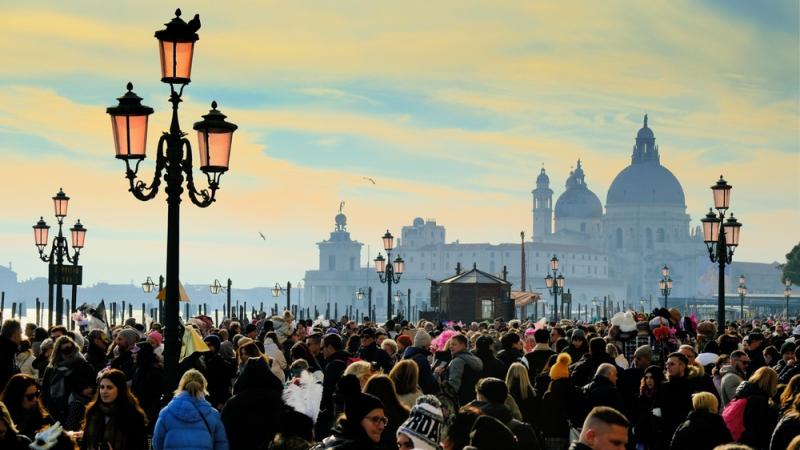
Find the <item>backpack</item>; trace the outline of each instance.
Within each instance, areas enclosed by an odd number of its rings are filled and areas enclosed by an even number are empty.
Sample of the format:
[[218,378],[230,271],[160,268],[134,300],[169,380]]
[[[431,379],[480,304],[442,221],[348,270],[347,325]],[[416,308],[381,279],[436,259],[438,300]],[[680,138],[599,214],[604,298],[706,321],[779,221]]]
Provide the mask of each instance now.
[[746,406],[748,402],[748,398],[736,398],[728,403],[722,414],[722,417],[734,440],[734,441],[738,441],[745,430],[744,421],[744,417]]

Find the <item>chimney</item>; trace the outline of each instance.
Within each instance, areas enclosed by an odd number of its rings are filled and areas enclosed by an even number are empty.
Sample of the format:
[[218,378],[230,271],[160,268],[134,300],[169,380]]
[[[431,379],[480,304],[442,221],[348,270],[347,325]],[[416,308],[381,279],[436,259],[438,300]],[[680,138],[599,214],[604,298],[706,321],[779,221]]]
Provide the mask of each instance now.
[[456,275],[460,275],[462,271],[461,264],[459,261],[456,266]]
[[508,276],[507,266],[504,265],[503,268],[503,273],[502,271],[503,276],[503,280],[506,281],[507,281],[507,274]]

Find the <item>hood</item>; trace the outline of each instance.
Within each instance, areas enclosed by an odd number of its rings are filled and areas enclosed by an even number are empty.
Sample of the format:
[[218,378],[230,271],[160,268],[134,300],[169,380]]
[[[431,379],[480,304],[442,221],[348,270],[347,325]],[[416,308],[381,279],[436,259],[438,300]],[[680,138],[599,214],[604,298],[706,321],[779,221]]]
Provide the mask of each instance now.
[[233,390],[234,394],[251,389],[267,389],[275,385],[270,383],[271,377],[276,378],[267,365],[266,361],[262,358],[250,358],[245,364],[240,375],[233,386]]
[[454,356],[454,358],[459,358],[463,359],[466,364],[472,369],[480,372],[483,368],[483,363],[479,357],[471,353],[465,351],[459,353]]
[[720,377],[724,377],[727,374],[732,373],[737,375],[741,378],[743,378],[743,374],[737,370],[736,369],[733,365],[724,365],[720,370]]
[[166,412],[170,414],[177,420],[189,423],[194,423],[202,420],[201,413],[205,416],[211,415],[213,409],[207,401],[193,397],[187,392],[182,392],[174,397],[166,409]]
[[479,408],[483,414],[493,417],[501,422],[505,424],[511,421],[513,417],[510,409],[503,404],[486,402],[475,401],[470,404]]

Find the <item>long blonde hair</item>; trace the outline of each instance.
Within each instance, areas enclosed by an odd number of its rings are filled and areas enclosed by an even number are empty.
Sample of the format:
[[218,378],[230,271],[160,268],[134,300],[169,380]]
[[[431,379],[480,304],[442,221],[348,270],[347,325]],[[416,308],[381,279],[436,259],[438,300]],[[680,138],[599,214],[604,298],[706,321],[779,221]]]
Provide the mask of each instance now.
[[526,400],[533,395],[533,389],[531,385],[527,369],[524,365],[518,362],[515,362],[510,366],[506,376],[505,383],[509,390],[509,393],[518,393],[521,399]]
[[343,375],[347,375],[351,374],[357,377],[360,383],[362,391],[368,379],[374,374],[372,370],[372,366],[370,362],[364,361],[357,361],[350,364],[346,369]]
[[209,395],[207,391],[207,381],[201,372],[195,369],[191,369],[184,373],[180,380],[178,387],[174,392],[177,395],[184,391],[188,392],[192,397],[201,398]]
[[419,371],[417,363],[414,360],[400,360],[391,370],[389,376],[394,383],[398,395],[403,395],[415,392],[417,389],[419,378]]
[[777,372],[773,369],[765,366],[758,369],[747,381],[754,384],[763,391],[770,397],[771,397],[777,392],[778,378]]

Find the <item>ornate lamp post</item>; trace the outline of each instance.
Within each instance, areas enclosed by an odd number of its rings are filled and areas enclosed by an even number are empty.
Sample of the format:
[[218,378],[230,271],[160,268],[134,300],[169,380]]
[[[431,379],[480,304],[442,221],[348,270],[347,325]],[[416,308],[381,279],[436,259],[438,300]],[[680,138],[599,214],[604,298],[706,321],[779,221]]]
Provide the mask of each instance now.
[[[72,284],[72,304],[74,309],[76,304],[77,288],[81,281],[82,269],[78,264],[80,252],[85,243],[86,228],[78,220],[70,230],[72,245],[74,253],[70,252],[67,241],[63,234],[63,223],[68,211],[69,198],[61,189],[53,198],[55,214],[58,224],[58,234],[53,240],[51,249],[49,253],[45,252],[48,242],[49,227],[42,217],[33,227],[35,244],[38,250],[40,259],[49,264],[49,276],[48,274],[50,296],[49,300],[48,323],[52,323],[52,285],[56,284],[56,324],[61,325],[64,314],[63,289],[63,283]],[[67,270],[64,265],[65,260],[73,265],[72,269]]]
[[395,262],[391,262],[391,252],[393,248],[393,235],[387,230],[382,237],[383,245],[387,255],[385,259],[380,253],[374,261],[375,265],[375,269],[378,274],[380,282],[387,284],[387,320],[390,320],[392,316],[392,285],[399,283],[401,277],[404,269],[404,260],[398,255],[394,261]]
[[199,38],[196,32],[200,27],[199,14],[187,23],[182,19],[179,8],[166,28],[154,33],[159,42],[162,82],[169,84],[172,115],[169,130],[159,137],[156,158],[155,174],[149,185],[137,178],[139,165],[146,156],[146,148],[148,117],[154,110],[141,104],[142,99],[132,91],[133,85],[128,82],[126,94],[118,98],[118,105],[106,109],[111,118],[117,159],[125,161],[129,190],[136,198],[143,201],[152,200],[157,194],[163,177],[168,204],[166,294],[164,303],[165,323],[164,357],[167,391],[173,390],[177,384],[177,368],[180,349],[179,322],[180,205],[184,178],[188,195],[192,203],[200,207],[209,207],[214,201],[221,177],[228,169],[233,132],[237,126],[224,120],[226,116],[217,109],[217,103],[213,101],[211,111],[192,127],[197,131],[199,168],[207,176],[208,188],[197,190],[193,178],[193,157],[190,143],[179,126],[178,109],[185,86],[190,82],[194,45]]
[[670,277],[670,271],[669,267],[665,264],[661,269],[662,278],[659,282],[659,288],[661,293],[664,298],[664,308],[668,308],[668,297],[671,292],[673,285],[673,281]]
[[227,317],[229,318],[233,317],[233,314],[231,300],[231,291],[232,283],[231,279],[227,279],[227,286],[222,286],[217,278],[213,283],[209,286],[211,294],[216,295],[221,291],[227,293],[226,305]]
[[286,292],[286,310],[291,312],[291,304],[290,300],[291,296],[291,282],[287,281],[285,290],[278,282],[272,289],[271,292],[274,298],[279,297],[282,293]]
[[740,315],[743,320],[744,318],[744,308],[743,310],[744,303],[744,299],[748,292],[746,285],[745,286],[746,279],[744,275],[739,275],[739,283],[737,288],[737,292],[740,297]]
[[725,266],[731,263],[734,252],[739,243],[740,228],[742,224],[738,222],[731,212],[726,221],[726,212],[730,205],[730,194],[732,187],[725,181],[721,175],[716,184],[711,187],[714,200],[714,207],[717,211],[716,215],[710,207],[708,214],[702,220],[704,240],[707,246],[711,263],[717,263],[719,268],[718,281],[718,306],[717,319],[720,332],[724,331],[725,317]]
[[[372,320],[372,290],[371,286],[368,286],[367,289],[368,304],[366,316]],[[360,301],[364,299],[365,294],[362,288],[359,288],[356,292],[356,298]]]
[[144,283],[142,283],[142,288],[144,293],[152,293],[155,287],[155,283],[153,281],[149,275]]
[[600,315],[599,307],[598,302],[598,298],[596,297],[595,296],[592,300],[592,314],[597,314],[597,317],[601,316]]
[[554,301],[553,310],[552,309],[554,321],[558,322],[558,295],[563,293],[565,279],[562,274],[558,274],[558,270],[560,265],[558,258],[554,255],[549,264],[550,269],[552,272],[552,276],[548,273],[545,279],[546,286],[550,291],[553,296]]
[[785,283],[785,287],[784,291],[785,303],[786,317],[788,320],[789,316],[789,300],[791,296],[792,289],[791,288],[791,284],[792,284],[790,279],[786,278],[784,281]]

